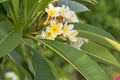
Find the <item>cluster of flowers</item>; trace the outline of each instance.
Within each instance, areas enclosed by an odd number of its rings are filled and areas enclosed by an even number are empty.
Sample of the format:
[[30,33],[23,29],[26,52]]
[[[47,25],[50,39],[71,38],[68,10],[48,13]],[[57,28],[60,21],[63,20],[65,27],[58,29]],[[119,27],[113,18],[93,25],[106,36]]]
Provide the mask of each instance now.
[[[54,7],[51,3],[50,5],[49,3],[48,8],[45,9],[46,13],[47,11],[48,17],[45,23],[45,24],[47,23],[49,24],[44,32],[43,30],[41,34],[42,35],[38,35],[35,37],[39,38],[53,40],[55,40],[56,37],[61,36],[65,39],[67,40],[67,39],[71,41],[71,45],[74,45],[72,46],[76,45],[77,42],[81,43],[79,42],[81,42],[81,39],[83,44],[84,41],[87,41],[82,39],[82,38],[78,38],[76,37],[78,33],[78,31],[76,30],[74,30],[74,26],[73,24],[69,24],[67,23],[74,22],[79,22],[79,21],[74,11],[71,11],[69,7],[64,5],[61,6],[63,7]],[[82,45],[80,44],[79,44],[78,48],[79,47]]]

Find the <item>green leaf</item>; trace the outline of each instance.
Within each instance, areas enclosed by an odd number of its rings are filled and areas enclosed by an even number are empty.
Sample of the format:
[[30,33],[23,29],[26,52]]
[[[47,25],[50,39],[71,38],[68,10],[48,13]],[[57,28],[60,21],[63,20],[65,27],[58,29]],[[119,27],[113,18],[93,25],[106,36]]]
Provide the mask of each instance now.
[[0,40],[0,57],[2,57],[6,55],[10,52],[15,48],[16,48],[20,41],[22,37],[22,32],[18,30],[14,30],[8,33],[8,34],[4,36],[4,38]]
[[33,55],[32,59],[35,65],[35,79],[33,80],[51,80],[49,79],[53,80],[57,80],[56,79],[51,68],[50,69],[50,65],[47,61],[43,55],[41,55],[41,53],[35,49],[31,48],[32,47],[27,47],[29,52],[33,53]]
[[[93,42],[89,41],[88,43],[84,44],[81,48],[84,52],[96,58],[97,58],[102,62],[104,61],[110,64],[120,67],[120,65],[118,61],[116,59],[110,52],[109,50],[104,47],[97,44]],[[101,61],[101,60],[102,60],[103,61]]]
[[88,11],[90,10],[84,5],[80,3],[70,0],[59,0],[57,3],[57,5],[63,4],[67,6],[69,6],[70,9],[76,12],[80,12],[78,13]]
[[115,39],[111,34],[100,28],[96,27],[92,25],[84,24],[78,23],[74,23],[74,29],[81,30],[83,30],[95,33],[109,38],[115,40]]
[[[17,23],[19,23],[19,0],[11,0],[14,13]],[[18,26],[18,25],[17,24],[17,26]]]
[[3,22],[0,22],[0,41],[9,31],[10,33],[11,29],[10,25],[9,25],[5,22],[1,21]]
[[101,68],[90,58],[85,54],[82,52],[66,44],[56,41],[43,40],[39,40],[40,42],[44,44],[48,47],[54,51],[63,58],[67,61],[75,68],[80,72],[81,72],[86,79],[91,80],[97,80],[95,79],[100,80],[109,80],[107,76]]
[[90,32],[81,30],[78,30],[79,32],[78,36],[88,38],[88,39],[101,44],[102,45],[106,46],[113,49],[120,51],[120,44],[117,42],[111,39],[104,36],[99,35],[95,33]]
[[25,36],[30,38],[36,41],[38,41],[43,44],[47,46],[49,48],[55,52],[67,61],[75,68],[81,73],[82,73],[85,78],[89,80],[97,80],[95,79],[100,80],[109,80],[107,75],[106,74],[100,67],[100,66],[97,65],[96,62],[95,62],[88,56],[82,52],[74,48],[69,45],[65,44],[61,42],[56,41],[44,40],[40,40],[35,38],[31,36],[26,34]]

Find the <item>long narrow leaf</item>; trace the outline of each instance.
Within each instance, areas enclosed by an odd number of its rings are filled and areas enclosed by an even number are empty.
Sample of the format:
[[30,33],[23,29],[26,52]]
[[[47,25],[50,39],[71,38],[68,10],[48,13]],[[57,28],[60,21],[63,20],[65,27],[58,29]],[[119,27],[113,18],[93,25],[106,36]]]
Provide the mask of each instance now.
[[104,30],[95,26],[86,24],[78,23],[74,23],[74,28],[78,30],[83,30],[95,33],[109,38],[115,40],[115,39],[111,34]]
[[111,39],[104,36],[99,35],[95,33],[90,32],[81,30],[77,30],[79,31],[79,36],[83,37],[88,38],[88,39],[101,44],[102,45],[106,46],[113,49],[120,51],[120,44],[117,42]]
[[120,67],[120,65],[118,61],[116,59],[110,52],[109,50],[108,50],[104,47],[93,42],[89,41],[89,42],[85,44],[80,48],[83,50],[88,54],[96,58],[100,59],[101,62],[101,59],[103,63],[103,61],[108,63],[111,64],[115,65],[116,66]]

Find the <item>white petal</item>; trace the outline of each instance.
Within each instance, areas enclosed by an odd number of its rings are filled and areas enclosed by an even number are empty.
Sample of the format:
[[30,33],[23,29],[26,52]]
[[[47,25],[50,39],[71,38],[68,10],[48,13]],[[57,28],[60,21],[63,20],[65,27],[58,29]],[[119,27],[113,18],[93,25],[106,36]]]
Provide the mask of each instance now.
[[50,32],[50,27],[47,27],[46,30],[46,32]]
[[69,24],[68,27],[71,31],[74,27],[74,25],[73,24]]
[[75,34],[74,35],[75,37],[78,33],[78,31],[77,30],[73,30],[70,32]]
[[45,8],[45,10],[48,14],[48,8]]
[[63,24],[61,23],[56,24],[60,26],[60,30],[61,29],[63,28]]
[[39,38],[41,37],[41,35],[37,35],[34,37]]
[[74,36],[72,36],[68,35],[67,37],[70,41],[75,42],[77,41],[77,38]]
[[51,4],[49,4],[48,7],[50,9],[54,9],[54,6]]
[[42,31],[41,35],[41,39],[45,39],[46,35],[44,31]]

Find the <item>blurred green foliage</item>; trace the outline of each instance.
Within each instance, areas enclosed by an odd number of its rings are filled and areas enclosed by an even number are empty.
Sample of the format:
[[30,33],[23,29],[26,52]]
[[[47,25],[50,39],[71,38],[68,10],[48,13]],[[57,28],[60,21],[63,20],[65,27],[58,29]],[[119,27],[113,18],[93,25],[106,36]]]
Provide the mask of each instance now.
[[93,6],[92,4],[86,3],[84,2],[85,5],[91,10],[90,12],[86,12],[78,15],[81,17],[79,18],[83,19],[84,22],[90,24],[95,25],[103,29],[104,29],[112,34],[116,39],[120,41],[120,9],[119,4],[120,6],[120,0],[97,0],[98,2],[97,4]]

